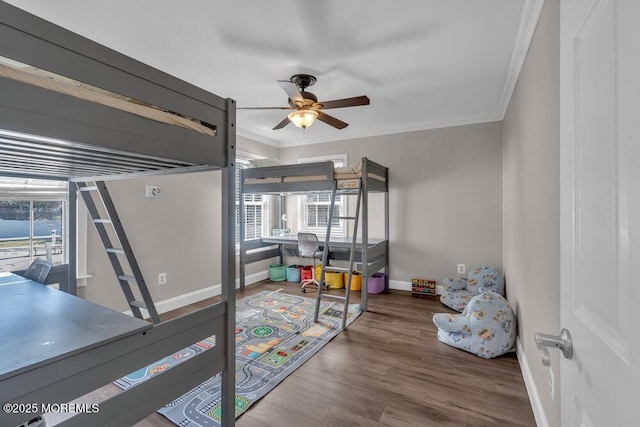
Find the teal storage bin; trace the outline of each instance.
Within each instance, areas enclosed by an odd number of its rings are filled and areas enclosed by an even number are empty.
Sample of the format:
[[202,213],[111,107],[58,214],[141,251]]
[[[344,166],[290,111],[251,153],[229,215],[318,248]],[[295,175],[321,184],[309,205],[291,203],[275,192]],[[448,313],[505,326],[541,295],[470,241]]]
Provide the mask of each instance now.
[[301,272],[302,266],[300,265],[292,265],[288,267],[287,266],[286,275],[286,280],[289,282],[298,282],[298,284],[301,280]]
[[285,281],[286,279],[286,266],[282,264],[273,264],[275,265],[270,265],[268,268],[269,279],[272,281]]

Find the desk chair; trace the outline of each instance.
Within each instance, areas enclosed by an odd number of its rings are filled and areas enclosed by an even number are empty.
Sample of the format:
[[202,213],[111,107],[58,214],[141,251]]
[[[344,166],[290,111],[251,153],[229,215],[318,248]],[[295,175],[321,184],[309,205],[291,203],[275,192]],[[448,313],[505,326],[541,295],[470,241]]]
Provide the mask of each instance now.
[[35,259],[24,273],[24,277],[33,281],[44,284],[52,267],[52,263],[48,261],[40,259]]
[[301,291],[304,293],[307,287],[312,286],[318,287],[318,283],[315,278],[316,272],[316,259],[319,259],[323,255],[319,248],[319,242],[317,236],[312,233],[304,233],[300,232],[297,234],[298,242],[298,251],[300,257],[309,258],[313,258],[313,263],[312,278],[303,280],[301,284]]

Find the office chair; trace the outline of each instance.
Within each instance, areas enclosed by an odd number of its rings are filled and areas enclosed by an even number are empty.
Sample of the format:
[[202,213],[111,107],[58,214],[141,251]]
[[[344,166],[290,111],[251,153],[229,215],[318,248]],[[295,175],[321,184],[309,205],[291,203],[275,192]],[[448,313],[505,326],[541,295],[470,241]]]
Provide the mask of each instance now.
[[35,259],[28,268],[28,269],[24,271],[24,277],[33,281],[44,284],[52,267],[52,263],[48,261],[40,259]]
[[317,236],[312,233],[304,233],[300,232],[297,234],[298,242],[298,251],[300,257],[309,258],[313,258],[313,267],[311,279],[306,279],[301,282],[301,290],[303,294],[308,286],[318,286],[318,282],[315,278],[316,272],[316,259],[319,259],[323,255],[319,248],[319,242]]

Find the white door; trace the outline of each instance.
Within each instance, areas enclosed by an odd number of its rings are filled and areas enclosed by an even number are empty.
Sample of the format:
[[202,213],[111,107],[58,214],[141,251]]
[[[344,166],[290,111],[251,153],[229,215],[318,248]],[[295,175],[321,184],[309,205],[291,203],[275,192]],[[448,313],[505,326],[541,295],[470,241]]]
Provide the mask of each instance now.
[[[562,0],[561,5],[561,289],[562,327],[571,331],[574,347],[573,359],[561,361],[562,426],[640,426],[640,287],[640,0]],[[557,351],[551,349],[551,357],[561,357]]]

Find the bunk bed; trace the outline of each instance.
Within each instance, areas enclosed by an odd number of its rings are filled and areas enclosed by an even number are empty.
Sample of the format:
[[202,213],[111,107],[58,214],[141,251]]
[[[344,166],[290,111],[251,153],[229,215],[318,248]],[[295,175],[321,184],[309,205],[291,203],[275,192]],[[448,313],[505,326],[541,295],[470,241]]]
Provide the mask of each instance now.
[[[312,192],[332,192],[335,187],[338,194],[355,194],[360,185],[362,186],[361,235],[356,246],[355,260],[359,264],[364,278],[384,268],[386,272],[385,279],[385,291],[388,290],[389,266],[388,242],[389,236],[389,181],[387,168],[363,156],[356,166],[335,169],[332,161],[242,169],[239,187],[239,194],[270,194],[281,195],[300,194]],[[295,236],[271,236],[245,241],[244,222],[244,206],[240,203],[240,288],[245,289],[245,269],[248,264],[278,256],[282,262],[285,247],[297,244]],[[384,193],[384,239],[369,239],[369,208],[368,195],[373,192]],[[350,239],[332,239],[328,242],[330,259],[339,260],[348,260],[349,253],[344,250],[350,245]],[[363,280],[361,296],[361,309],[367,311],[367,280]],[[321,243],[325,240],[320,236]]]
[[13,427],[35,418],[47,404],[59,405],[69,402],[116,379],[211,335],[216,335],[216,346],[129,390],[101,402],[97,411],[85,409],[62,424],[66,426],[107,425],[131,425],[215,374],[222,373],[222,425],[234,426],[235,364],[235,202],[235,102],[207,92],[5,3],[0,1],[0,169],[0,174],[67,180],[71,183],[93,180],[123,179],[151,174],[221,170],[222,184],[221,270],[222,302],[170,321],[154,324],[87,302],[75,296],[75,186],[69,184],[69,265],[60,290],[7,276],[0,285],[2,304],[0,331],[3,353],[0,363],[0,425]]

